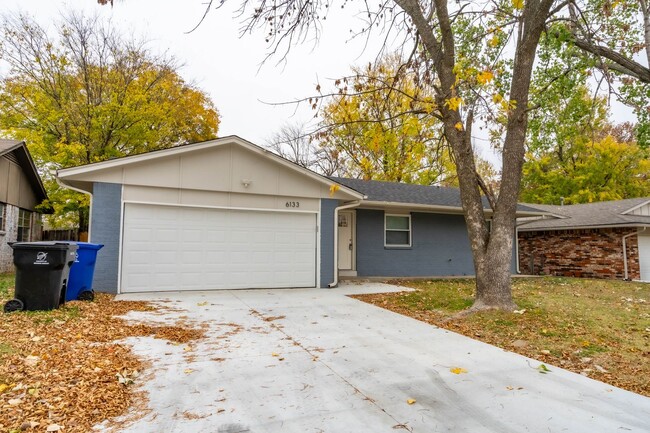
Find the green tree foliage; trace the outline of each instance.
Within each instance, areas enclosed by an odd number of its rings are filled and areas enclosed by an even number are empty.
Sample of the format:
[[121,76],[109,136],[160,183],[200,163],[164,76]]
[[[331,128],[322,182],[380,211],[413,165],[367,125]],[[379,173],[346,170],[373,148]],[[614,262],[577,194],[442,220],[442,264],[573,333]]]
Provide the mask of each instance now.
[[528,132],[526,160],[523,169],[521,200],[533,203],[559,204],[563,197],[566,203],[581,203],[628,198],[650,195],[648,152],[638,145],[634,137],[638,132],[630,123],[616,128],[609,126],[607,99],[597,95],[589,85],[593,80],[592,70],[587,59],[580,55],[578,48],[564,43],[556,37],[557,24],[541,41],[538,56],[539,65],[534,74],[531,93],[535,109],[531,111]]
[[601,201],[650,196],[650,152],[633,142],[620,142],[610,134],[596,141],[580,140],[565,148],[562,156],[557,152],[547,152],[525,163],[523,170],[523,185],[521,197],[523,201],[532,203],[559,204],[562,197],[567,204],[586,203]]
[[87,197],[58,187],[51,174],[53,169],[80,165],[216,137],[219,123],[219,115],[210,98],[203,92],[183,80],[173,59],[151,53],[145,43],[122,38],[114,28],[97,19],[71,13],[61,18],[53,35],[27,15],[7,16],[2,21],[0,58],[7,71],[0,78],[0,131],[3,135],[25,140],[44,179],[55,215],[50,221],[54,225],[79,224],[82,231],[86,226]]
[[402,61],[399,57],[390,56],[377,64],[361,68],[353,68],[353,76],[336,81],[339,91],[330,99],[320,112],[322,119],[322,132],[318,134],[321,147],[338,156],[340,175],[359,178],[425,184],[452,184],[456,177],[448,148],[442,136],[441,123],[431,114],[435,106],[432,92],[416,85],[414,75],[405,68],[400,68]]
[[566,51],[563,57],[567,64],[581,62],[584,68],[593,72],[599,89],[613,94],[618,100],[631,108],[637,118],[635,129],[638,144],[642,147],[647,147],[650,143],[650,70],[648,66],[650,59],[650,3],[646,0],[585,0],[586,1],[568,1],[561,17],[549,30],[548,34],[564,46]]

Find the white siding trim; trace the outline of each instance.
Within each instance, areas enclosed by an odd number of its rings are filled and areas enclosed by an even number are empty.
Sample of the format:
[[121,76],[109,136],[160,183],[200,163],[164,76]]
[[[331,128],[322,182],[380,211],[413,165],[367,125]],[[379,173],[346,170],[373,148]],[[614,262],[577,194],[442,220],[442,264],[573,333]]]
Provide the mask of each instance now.
[[319,214],[319,210],[293,210],[296,208],[291,208],[287,210],[283,209],[265,208],[234,207],[228,206],[197,205],[193,204],[174,203],[156,202],[133,200],[124,200],[123,204],[129,203],[138,204],[159,206],[180,207],[208,209],[236,210],[245,211],[273,212],[290,213],[296,213]]

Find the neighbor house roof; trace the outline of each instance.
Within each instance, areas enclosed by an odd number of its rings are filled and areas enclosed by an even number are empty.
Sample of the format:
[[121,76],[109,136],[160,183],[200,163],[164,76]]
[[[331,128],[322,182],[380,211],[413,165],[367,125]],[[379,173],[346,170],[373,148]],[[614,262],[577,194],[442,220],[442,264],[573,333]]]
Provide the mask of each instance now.
[[548,212],[551,216],[525,222],[519,227],[519,231],[564,230],[569,229],[592,228],[619,227],[650,226],[650,216],[629,213],[633,210],[650,203],[650,197],[582,204],[556,206],[558,205],[548,205],[526,204],[526,206]]
[[24,173],[27,177],[36,196],[37,200],[41,201],[47,198],[47,194],[32,158],[24,141],[0,139],[0,157],[6,155],[13,154],[17,163],[20,165]]
[[[459,188],[410,184],[393,182],[330,177],[334,181],[362,193],[366,196],[365,204],[373,203],[382,204],[387,203],[396,204],[429,206],[437,209],[462,210]],[[520,205],[516,212],[521,215],[540,215],[547,212]],[[487,199],[483,196],[483,205],[486,210],[491,211]]]

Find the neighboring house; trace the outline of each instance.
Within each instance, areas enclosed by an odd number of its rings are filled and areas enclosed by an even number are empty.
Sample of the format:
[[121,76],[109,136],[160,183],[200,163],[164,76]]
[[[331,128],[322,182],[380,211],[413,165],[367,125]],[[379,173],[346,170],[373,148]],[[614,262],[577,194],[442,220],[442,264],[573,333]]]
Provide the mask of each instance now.
[[[395,276],[473,275],[474,267],[457,189],[346,179],[327,178],[299,166],[236,136],[222,138],[58,171],[60,183],[92,194],[90,241],[106,244],[96,266],[94,286],[96,290],[126,292],[230,288],[326,287],[336,284],[339,276]],[[542,215],[539,211],[522,208],[519,215]]]
[[20,141],[0,139],[0,272],[6,272],[13,271],[13,251],[8,243],[40,240],[41,232],[41,215],[35,211],[35,207],[48,197],[46,193],[33,161],[24,142]]
[[537,274],[580,277],[618,279],[628,279],[650,281],[650,197],[584,204],[558,206],[529,204],[527,206],[548,212],[549,215],[536,220],[522,221],[518,228],[519,260],[519,272],[526,274]]

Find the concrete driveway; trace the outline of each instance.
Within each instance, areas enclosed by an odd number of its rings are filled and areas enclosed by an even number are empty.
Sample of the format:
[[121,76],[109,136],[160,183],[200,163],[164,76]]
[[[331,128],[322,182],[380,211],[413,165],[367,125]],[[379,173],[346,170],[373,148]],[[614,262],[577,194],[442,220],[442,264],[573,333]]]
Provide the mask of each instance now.
[[[208,328],[207,338],[195,344],[174,346],[152,338],[129,338],[137,354],[152,361],[152,370],[139,379],[148,395],[150,411],[133,408],[133,413],[147,413],[143,418],[116,429],[121,432],[196,432],[223,433],[250,432],[343,433],[408,431],[413,432],[518,432],[650,432],[650,399],[550,366],[547,375],[538,371],[539,362],[349,298],[346,294],[402,290],[383,284],[347,285],[331,290],[305,289],[196,292],[121,296],[120,299],[163,301],[163,305],[187,311],[131,314],[130,319],[171,323],[180,320]],[[458,375],[451,370],[458,368],[466,370]]]

